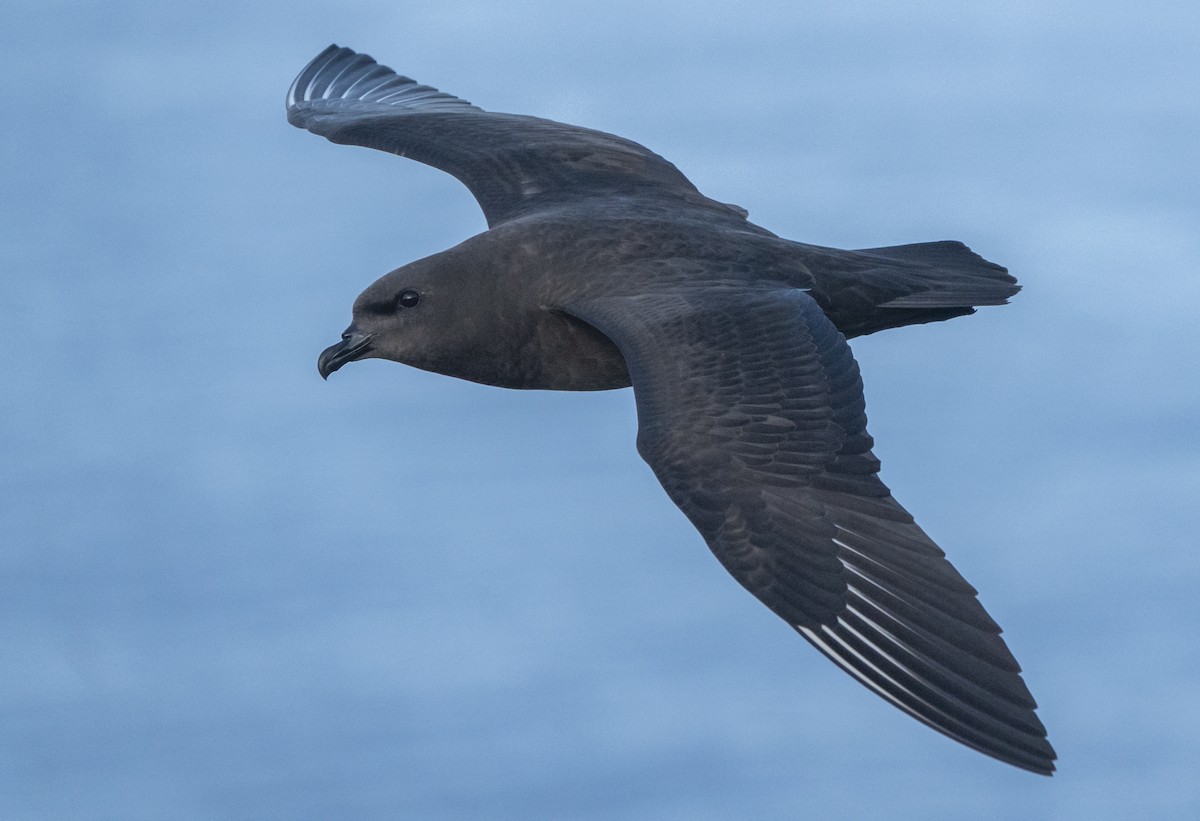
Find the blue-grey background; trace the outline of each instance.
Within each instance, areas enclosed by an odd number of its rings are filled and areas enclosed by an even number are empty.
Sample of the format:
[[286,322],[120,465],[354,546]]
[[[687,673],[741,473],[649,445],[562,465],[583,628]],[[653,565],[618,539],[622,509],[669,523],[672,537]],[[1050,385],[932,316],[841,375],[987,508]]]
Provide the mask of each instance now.
[[[0,161],[0,323],[5,349],[0,405],[0,819],[265,819],[1200,818],[1200,604],[1197,303],[1200,299],[1200,13],[1193,2],[641,2],[209,3],[7,1],[0,36],[4,83]],[[485,228],[472,198],[452,177],[382,153],[333,145],[285,124],[282,97],[296,72],[331,40],[369,53],[398,70],[494,110],[531,113],[613,131],[663,152],[712,197],[746,205],[755,221],[789,238],[852,248],[956,237],[1012,270],[1026,287],[1010,307],[856,341],[885,479],[977,587],[1023,665],[1062,761],[1053,780],[1025,774],[957,746],[894,710],[834,668],[726,576],[635,454],[632,394],[505,393],[372,360],[320,381],[314,358],[346,325],[353,296],[379,275]]]

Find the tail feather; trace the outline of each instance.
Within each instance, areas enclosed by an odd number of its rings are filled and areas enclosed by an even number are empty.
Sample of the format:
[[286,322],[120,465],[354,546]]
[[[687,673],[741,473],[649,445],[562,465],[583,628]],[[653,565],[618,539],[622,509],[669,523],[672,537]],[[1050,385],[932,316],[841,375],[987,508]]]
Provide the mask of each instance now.
[[1005,268],[981,257],[961,242],[953,241],[940,241],[860,250],[859,253],[917,265],[927,270],[920,272],[918,290],[881,303],[880,308],[896,308],[970,307],[1004,304],[1021,289],[1016,280]]
[[847,337],[864,335],[888,328],[932,322],[970,314],[979,306],[1003,305],[1021,288],[1004,267],[988,261],[958,241],[938,241],[852,251],[853,263],[838,272],[853,277],[843,284],[832,279],[828,281],[831,304],[827,312]]
[[[940,264],[957,267],[969,264],[1001,274],[1007,274],[1006,269],[981,257],[960,241],[944,240],[865,249],[861,249],[856,252],[903,261],[930,264]],[[1015,282],[1013,278],[1007,277],[1011,282]]]

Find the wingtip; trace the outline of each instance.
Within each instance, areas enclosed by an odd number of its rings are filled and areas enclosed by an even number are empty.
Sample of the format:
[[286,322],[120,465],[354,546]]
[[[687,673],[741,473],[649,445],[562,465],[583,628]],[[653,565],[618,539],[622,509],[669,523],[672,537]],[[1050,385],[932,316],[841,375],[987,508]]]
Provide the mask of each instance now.
[[1053,775],[1057,755],[1048,740],[1045,728],[1032,707],[1017,711],[1017,717],[1025,720],[1025,727],[1018,727],[1011,723],[1012,711],[1005,717],[992,711],[978,709],[966,701],[954,702],[935,693],[919,691],[920,680],[913,679],[906,684],[897,677],[895,668],[890,673],[883,663],[888,657],[878,654],[873,658],[834,630],[795,626],[798,632],[828,658],[870,690],[930,728],[967,747],[1018,769],[1045,776]]
[[1047,777],[1052,777],[1057,770],[1056,762],[1058,758],[1057,753],[1049,742],[1047,736],[1043,734],[1039,739],[1042,749],[1040,753],[1030,753],[1023,756],[1018,760],[1011,758],[998,756],[986,750],[980,751],[1006,763],[1028,772]]
[[[340,57],[358,56],[356,52],[332,42],[308,62],[295,78],[289,88],[286,98],[286,104],[290,113],[299,103],[308,99],[310,90],[313,82],[321,73],[323,69]],[[293,121],[297,126],[301,124]]]
[[1001,758],[996,759],[1002,761],[1027,772],[1049,778],[1053,777],[1057,771],[1056,761],[1057,757],[1051,748],[1049,755],[1045,758],[1040,760],[1025,762],[1019,762]]
[[311,129],[312,123],[331,111],[355,109],[359,113],[386,113],[404,109],[439,110],[479,110],[469,102],[421,84],[379,63],[368,55],[331,43],[304,67],[290,86],[286,98],[288,122],[298,127]]

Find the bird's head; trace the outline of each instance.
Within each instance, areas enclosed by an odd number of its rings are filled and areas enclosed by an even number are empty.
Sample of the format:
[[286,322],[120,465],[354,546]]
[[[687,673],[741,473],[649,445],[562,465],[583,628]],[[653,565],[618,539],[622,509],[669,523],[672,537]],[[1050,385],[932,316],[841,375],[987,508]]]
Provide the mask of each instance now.
[[358,296],[353,307],[351,325],[343,332],[341,341],[324,350],[318,358],[318,371],[324,379],[350,361],[379,357],[438,373],[478,380],[475,369],[485,364],[490,350],[496,346],[494,279],[476,254],[470,253],[470,241],[457,247],[395,269],[377,280]]
[[325,349],[318,358],[318,370],[323,379],[349,362],[369,358],[381,358],[422,367],[431,356],[435,356],[439,336],[437,329],[446,327],[445,284],[443,278],[431,276],[431,267],[424,260],[401,267],[383,276],[358,296],[353,307],[352,322],[342,335],[341,341]]

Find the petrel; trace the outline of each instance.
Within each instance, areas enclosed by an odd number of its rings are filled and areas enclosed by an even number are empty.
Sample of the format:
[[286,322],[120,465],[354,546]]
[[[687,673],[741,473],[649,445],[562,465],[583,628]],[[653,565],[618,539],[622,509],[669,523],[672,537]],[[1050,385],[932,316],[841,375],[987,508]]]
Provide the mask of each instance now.
[[847,339],[889,328],[970,315],[979,306],[1003,304],[1020,289],[1007,271],[953,240],[847,251],[785,240],[748,220],[746,210],[708,198],[668,161],[639,144],[611,134],[529,116],[490,112],[391,71],[366,55],[332,44],[303,69],[287,94],[288,121],[332,141],[387,151],[447,171],[467,186],[483,210],[488,230],[440,253],[397,268],[370,285],[354,302],[352,324],[317,360],[323,378],[354,359],[381,358],[480,383],[510,388],[585,391],[634,387],[638,419],[637,450],[730,575],[827,657],[879,696],[952,739],[1017,767],[1049,775],[1056,758],[1017,663],[969,584],[882,483],[867,428],[862,382]]

